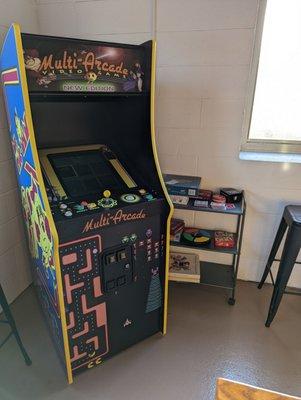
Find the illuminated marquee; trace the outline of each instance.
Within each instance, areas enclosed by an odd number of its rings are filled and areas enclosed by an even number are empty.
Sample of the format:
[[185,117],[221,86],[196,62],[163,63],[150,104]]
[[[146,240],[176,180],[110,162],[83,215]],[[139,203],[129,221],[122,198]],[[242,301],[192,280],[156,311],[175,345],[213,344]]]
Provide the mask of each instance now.
[[142,92],[144,85],[143,79],[145,66],[142,61],[144,59],[142,51],[137,49],[127,49],[122,47],[103,45],[93,45],[80,43],[76,40],[60,41],[58,42],[53,39],[49,39],[46,45],[41,46],[38,37],[26,44],[26,38],[24,41],[24,58],[29,87],[30,90],[37,91],[90,92]]

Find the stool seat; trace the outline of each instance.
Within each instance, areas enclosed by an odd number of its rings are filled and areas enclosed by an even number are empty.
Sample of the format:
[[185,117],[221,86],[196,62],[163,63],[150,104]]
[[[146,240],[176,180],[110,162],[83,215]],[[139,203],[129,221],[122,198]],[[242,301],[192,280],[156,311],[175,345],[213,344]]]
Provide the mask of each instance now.
[[296,262],[301,246],[301,205],[287,205],[284,209],[281,221],[273,243],[267,263],[260,282],[258,286],[259,290],[262,287],[268,275],[271,274],[271,268],[284,235],[287,229],[287,234],[282,253],[276,280],[274,284],[274,288],[267,319],[265,325],[269,327],[276,314],[287,285],[289,279],[293,268]]
[[285,220],[288,225],[294,224],[301,225],[301,205],[289,205],[285,207],[284,211],[284,215],[283,215]]

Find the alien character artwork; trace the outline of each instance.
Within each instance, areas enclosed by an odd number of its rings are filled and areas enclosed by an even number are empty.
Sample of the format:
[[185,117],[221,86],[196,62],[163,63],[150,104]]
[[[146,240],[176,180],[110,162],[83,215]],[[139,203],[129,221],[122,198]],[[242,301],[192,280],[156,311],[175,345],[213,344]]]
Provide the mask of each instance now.
[[25,221],[28,233],[30,251],[33,258],[38,259],[39,257],[39,251],[41,251],[43,264],[47,269],[50,268],[54,269],[53,254],[53,244],[50,232],[49,223],[39,195],[38,194],[38,189],[35,171],[27,162],[24,167],[31,177],[31,185],[27,187],[21,187],[21,196]]
[[56,80],[56,74],[52,71],[50,71],[45,74],[40,74],[41,65],[41,61],[36,50],[31,50],[25,55],[24,60],[25,64],[25,68],[29,71],[31,76],[35,78],[38,85],[47,88],[49,84]]
[[53,256],[53,245],[48,220],[42,202],[41,197],[38,192],[38,186],[36,172],[32,166],[28,162],[25,157],[29,141],[29,133],[24,112],[21,119],[18,115],[16,107],[14,113],[14,123],[11,127],[11,139],[12,147],[15,158],[17,170],[19,174],[24,173],[28,173],[31,180],[30,186],[21,186],[21,196],[24,214],[28,235],[31,254],[33,258],[37,259],[40,257],[39,250],[40,249],[42,256],[42,261],[45,266],[54,269]]
[[15,109],[14,115],[14,119],[16,130],[16,134],[12,133],[11,138],[12,147],[15,158],[18,171],[20,173],[23,166],[23,160],[29,141],[29,133],[26,122],[24,113],[21,119],[17,114],[17,110]]
[[142,70],[141,66],[138,62],[136,63],[135,63],[133,68],[130,72],[130,74],[135,83],[135,87],[137,86],[138,91],[141,92],[142,92],[143,81],[142,77],[144,74]]

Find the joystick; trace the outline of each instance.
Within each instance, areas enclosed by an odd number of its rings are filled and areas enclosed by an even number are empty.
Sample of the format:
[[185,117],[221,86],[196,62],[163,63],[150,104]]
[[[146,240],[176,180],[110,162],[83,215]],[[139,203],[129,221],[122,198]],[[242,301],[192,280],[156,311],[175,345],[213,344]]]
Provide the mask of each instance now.
[[109,197],[110,199],[111,194],[112,193],[108,190],[105,190],[103,193],[104,198],[108,199]]
[[103,195],[104,197],[99,200],[98,201],[98,205],[104,208],[110,208],[116,205],[117,205],[117,201],[110,197],[111,196],[111,192],[109,190],[105,190],[103,193]]

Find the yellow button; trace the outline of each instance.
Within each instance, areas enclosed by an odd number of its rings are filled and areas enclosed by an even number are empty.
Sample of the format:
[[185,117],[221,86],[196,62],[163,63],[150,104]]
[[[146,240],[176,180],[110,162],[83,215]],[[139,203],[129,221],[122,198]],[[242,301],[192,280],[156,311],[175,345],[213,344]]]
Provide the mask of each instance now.
[[111,196],[111,192],[109,190],[105,190],[103,193],[103,195],[105,198],[109,198]]

